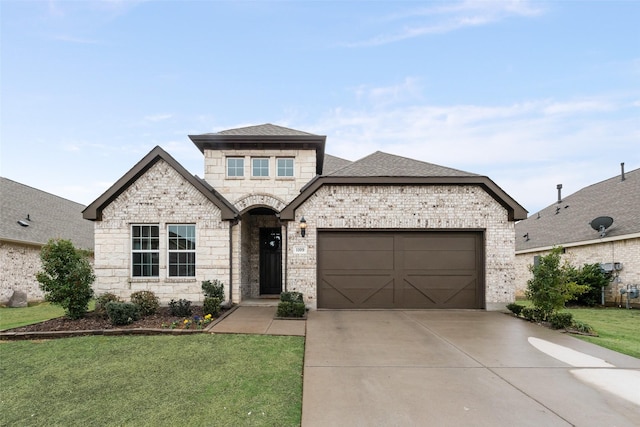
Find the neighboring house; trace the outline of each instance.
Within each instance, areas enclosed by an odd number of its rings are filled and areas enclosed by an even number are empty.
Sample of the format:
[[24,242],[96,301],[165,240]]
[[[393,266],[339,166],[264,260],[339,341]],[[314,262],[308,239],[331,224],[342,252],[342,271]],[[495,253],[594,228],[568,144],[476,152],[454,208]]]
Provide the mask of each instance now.
[[[562,246],[565,251],[564,258],[577,268],[587,264],[600,263],[606,269],[612,271],[614,280],[605,293],[606,301],[621,303],[619,288],[634,284],[640,286],[640,168],[626,173],[623,168],[620,175],[586,187],[567,197],[562,198],[558,188],[558,201],[516,225],[516,251],[517,291],[520,296],[526,291],[527,281],[532,277],[529,266],[534,264],[535,257],[548,254],[554,246]],[[612,225],[602,232],[593,228],[590,223],[598,217],[609,217],[613,219]]]
[[202,301],[201,281],[219,279],[225,284],[225,297],[235,303],[262,297],[276,297],[284,290],[302,291],[308,308],[499,308],[514,300],[514,221],[526,218],[526,211],[487,177],[380,152],[354,162],[324,154],[326,137],[268,124],[189,137],[204,155],[204,179],[194,176],[161,148],[155,148],[83,212],[85,218],[95,222],[95,265],[97,293],[114,292],[125,298],[134,290],[153,290],[165,304],[171,299],[183,298],[196,302]]
[[69,240],[78,248],[93,251],[94,236],[92,223],[83,219],[82,212],[85,206],[5,178],[0,178],[0,299],[4,303],[15,289],[26,292],[29,301],[43,300],[44,296],[35,277],[36,273],[41,270],[40,250],[49,240],[59,238]]

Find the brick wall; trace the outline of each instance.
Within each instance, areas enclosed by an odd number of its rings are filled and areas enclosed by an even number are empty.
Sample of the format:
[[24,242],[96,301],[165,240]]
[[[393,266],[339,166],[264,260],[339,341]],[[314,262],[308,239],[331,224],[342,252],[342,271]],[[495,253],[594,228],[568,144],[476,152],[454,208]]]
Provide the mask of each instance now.
[[0,242],[0,286],[0,301],[6,303],[13,290],[20,290],[27,293],[28,301],[40,301],[44,299],[44,294],[40,289],[35,276],[37,272],[41,270],[40,251],[40,247],[7,242]]
[[[127,300],[132,292],[140,290],[152,290],[160,299],[162,304],[166,304],[172,299],[184,298],[196,303],[202,302],[201,281],[218,279],[229,285],[229,224],[221,220],[220,210],[164,161],[159,161],[103,210],[103,221],[95,221],[95,266],[96,280],[94,287],[98,295],[109,291]],[[131,278],[131,241],[130,232],[132,224],[158,224],[160,229],[160,273],[158,278]],[[167,270],[167,224],[196,224],[196,278],[169,278]],[[229,297],[229,290],[225,289],[225,298]]]
[[[514,270],[513,266],[515,245],[514,223],[508,220],[506,210],[478,186],[327,186],[322,187],[296,210],[296,225],[303,215],[308,222],[307,237],[301,238],[298,226],[288,226],[288,273],[287,289],[303,292],[307,305],[316,308],[316,257],[317,229],[343,229],[347,228],[366,229],[481,229],[485,229],[486,280],[486,304],[488,309],[503,308],[505,303],[511,302],[515,299]],[[306,247],[306,254],[296,253],[295,247]]]
[[[585,264],[621,262],[623,266],[622,270],[617,273],[617,279],[605,290],[605,299],[609,302],[616,302],[620,301],[619,289],[629,284],[640,285],[640,238],[607,241],[601,243],[582,246],[566,246],[566,253],[561,257],[575,267],[579,267]],[[527,281],[533,277],[528,267],[533,264],[534,257],[540,255],[546,255],[551,251],[539,251],[520,254],[515,256],[516,280],[516,292],[518,297],[523,297],[527,286]]]

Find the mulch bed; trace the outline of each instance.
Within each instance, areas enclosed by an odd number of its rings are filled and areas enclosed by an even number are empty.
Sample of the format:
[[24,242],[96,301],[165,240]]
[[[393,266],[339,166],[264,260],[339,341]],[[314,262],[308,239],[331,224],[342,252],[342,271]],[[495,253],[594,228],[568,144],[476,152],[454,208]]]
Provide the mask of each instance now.
[[[38,323],[8,330],[2,332],[50,332],[73,331],[120,330],[143,329],[184,329],[184,321],[185,317],[179,317],[171,315],[168,307],[161,307],[156,314],[145,317],[128,325],[112,325],[108,318],[94,312],[88,312],[84,318],[73,320],[63,317],[52,319]],[[193,320],[194,316],[204,317],[202,306],[192,306],[192,314],[188,319]],[[174,322],[177,322],[176,328],[172,328],[168,327]],[[196,329],[194,325],[190,325],[192,330]]]

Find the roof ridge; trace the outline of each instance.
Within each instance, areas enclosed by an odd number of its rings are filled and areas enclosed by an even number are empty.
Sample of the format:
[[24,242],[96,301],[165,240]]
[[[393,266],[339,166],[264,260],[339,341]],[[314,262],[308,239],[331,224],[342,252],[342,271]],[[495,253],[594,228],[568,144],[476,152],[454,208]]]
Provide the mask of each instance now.
[[85,205],[81,203],[55,194],[38,188],[32,186],[27,184],[22,183],[6,177],[1,177],[0,175],[0,179],[6,180],[18,185],[29,188],[29,189],[55,197],[66,201],[72,203],[74,203],[83,207],[87,205]]

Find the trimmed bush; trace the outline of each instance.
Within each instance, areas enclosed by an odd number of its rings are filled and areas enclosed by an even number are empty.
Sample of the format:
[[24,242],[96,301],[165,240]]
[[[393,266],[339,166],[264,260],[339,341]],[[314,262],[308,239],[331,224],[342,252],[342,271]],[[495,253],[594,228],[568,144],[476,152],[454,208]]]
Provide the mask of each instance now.
[[278,305],[277,312],[277,317],[288,317],[299,318],[304,317],[306,310],[304,303],[300,302],[281,301]]
[[187,317],[191,316],[192,312],[191,305],[191,301],[184,299],[180,299],[176,301],[172,299],[169,303],[170,312],[172,316],[183,317]]
[[287,292],[282,292],[280,295],[280,299],[282,302],[303,303],[303,294],[300,292],[293,291],[289,291]]
[[131,302],[139,307],[139,311],[141,316],[146,316],[155,314],[159,308],[159,300],[157,296],[151,291],[138,291],[132,293],[130,297]]
[[132,323],[140,318],[139,313],[139,309],[137,305],[129,302],[109,302],[106,306],[107,313],[110,320],[113,325],[127,325]]
[[514,314],[517,316],[519,316],[524,308],[525,308],[525,306],[515,303],[511,303],[506,306],[506,308],[509,310]]
[[521,311],[521,316],[530,321],[537,322],[539,322],[545,320],[545,318],[544,311],[538,308],[534,307],[524,307]]
[[566,329],[572,325],[572,320],[573,316],[571,313],[563,312],[554,313],[549,316],[549,320],[550,324],[553,329]]
[[96,298],[95,303],[95,307],[94,311],[98,314],[102,315],[104,317],[108,317],[106,309],[106,305],[110,302],[124,302],[113,293],[105,293]]
[[224,284],[220,281],[216,279],[213,282],[209,280],[203,281],[201,286],[205,297],[218,298],[221,302],[224,301]]
[[205,315],[209,314],[214,317],[219,317],[221,310],[221,302],[220,298],[214,297],[205,297],[203,305],[203,314]]
[[569,280],[576,282],[577,284],[587,286],[587,291],[568,301],[567,304],[569,304],[592,307],[601,303],[602,295],[602,288],[609,285],[611,278],[611,273],[605,271],[597,264],[584,264],[582,268],[578,269],[574,269],[569,272]]

